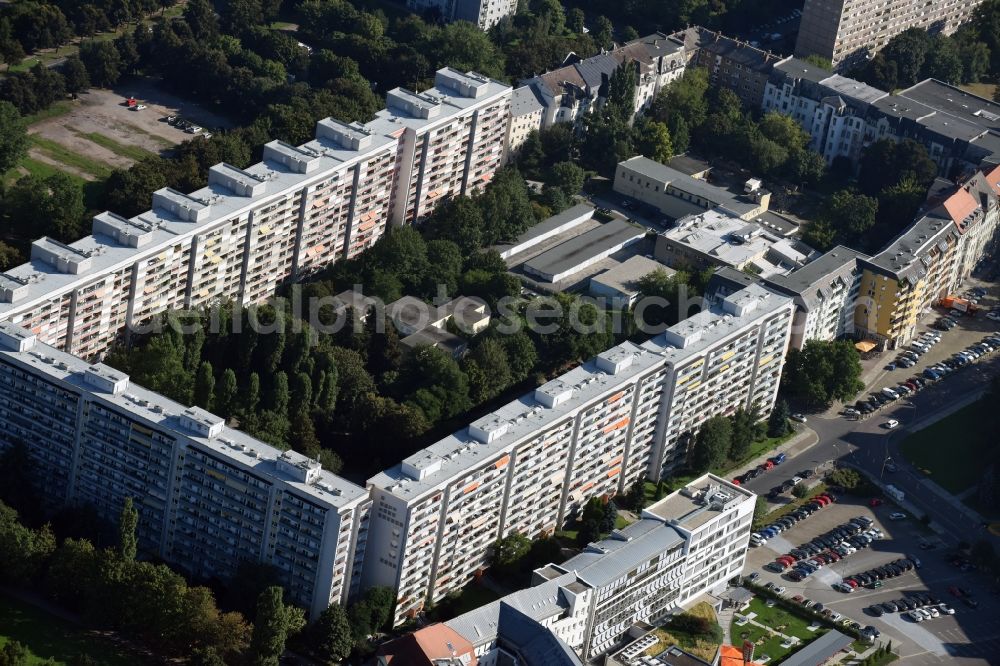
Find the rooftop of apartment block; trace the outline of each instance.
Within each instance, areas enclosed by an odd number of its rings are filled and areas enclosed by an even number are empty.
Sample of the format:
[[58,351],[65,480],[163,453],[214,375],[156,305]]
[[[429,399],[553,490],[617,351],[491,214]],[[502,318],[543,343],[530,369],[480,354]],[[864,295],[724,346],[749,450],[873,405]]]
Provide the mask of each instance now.
[[989,129],[978,124],[968,117],[957,116],[901,94],[887,96],[876,101],[872,106],[879,112],[889,118],[896,118],[912,122],[929,131],[952,140],[970,141],[987,133]]
[[810,81],[814,83],[819,84],[831,76],[831,72],[807,61],[793,57],[789,57],[775,64],[773,68],[775,72],[780,72],[791,78]]
[[849,99],[861,102],[866,104],[870,104],[888,95],[888,93],[865,83],[836,74],[831,74],[821,81],[822,85]]
[[898,93],[897,96],[916,101],[940,112],[975,125],[984,130],[1000,130],[1000,104],[935,79],[926,79]]
[[937,189],[934,207],[918,216],[918,218],[877,255],[868,259],[862,259],[862,263],[881,273],[898,279],[916,283],[927,271],[928,252],[935,246],[942,251],[947,250],[947,238],[965,233],[992,197],[1000,194],[1000,167],[994,167],[986,173],[978,172],[968,179],[960,186],[953,185],[949,191]]
[[281,451],[226,425],[223,418],[196,407],[186,407],[131,382],[126,374],[103,364],[93,364],[39,342],[29,331],[10,323],[0,323],[0,358],[30,368],[35,373],[74,387],[78,392],[88,394],[105,404],[171,435],[188,440],[255,475],[283,483],[316,501],[339,508],[363,499],[368,495],[365,489],[322,469],[319,463],[293,451]]
[[[94,217],[92,235],[67,245],[43,238],[34,243],[30,261],[0,274],[0,315],[61,295],[85,279],[129,267],[140,256],[155,254],[193,234],[202,233],[217,224],[239,217],[268,199],[277,198],[317,180],[328,178],[332,172],[396,146],[400,123],[419,128],[458,113],[472,105],[497,97],[510,89],[505,85],[474,73],[465,74],[445,67],[437,72],[436,86],[426,93],[402,95],[405,102],[412,102],[413,117],[408,116],[392,101],[400,97],[389,93],[390,109],[370,124],[345,124],[327,117],[316,124],[316,139],[298,147],[274,140],[264,146],[263,161],[242,169],[221,162],[209,170],[208,186],[187,194],[165,187],[153,193],[153,208],[129,219],[107,211]],[[426,111],[431,118],[419,117]]]
[[867,258],[867,255],[846,246],[839,245],[806,265],[788,274],[767,278],[768,284],[781,291],[801,297],[807,310],[816,301],[816,290],[825,293],[829,288],[827,282],[838,276],[847,276],[856,270],[858,258]]
[[704,49],[715,55],[726,58],[742,65],[752,70],[768,74],[772,68],[783,57],[753,46],[747,42],[732,38],[700,26],[693,26],[675,33],[671,37],[681,40],[688,49]]
[[516,118],[538,112],[542,110],[543,106],[534,87],[530,86],[521,86],[514,89],[511,98],[511,106],[510,113],[512,118]]
[[693,532],[711,520],[745,501],[755,501],[755,494],[712,474],[706,474],[643,510],[643,515],[649,515],[688,532]]
[[929,258],[927,254],[936,245],[942,252],[948,248],[947,235],[958,236],[958,231],[949,217],[933,212],[921,216],[887,246],[883,251],[867,260],[861,260],[863,265],[873,267],[876,271],[899,280],[905,280],[913,284],[919,281],[927,272]]
[[446,66],[436,72],[434,87],[423,92],[415,92],[400,87],[387,92],[387,108],[376,112],[375,119],[364,125],[371,131],[391,135],[403,128],[421,131],[459,114],[469,108],[497,98],[511,90],[508,85],[473,72],[464,73]]
[[502,604],[511,607],[539,622],[558,616],[564,612],[569,604],[561,588],[576,582],[576,577],[571,573],[562,573],[557,576],[535,586],[522,589],[478,608],[446,621],[446,625],[468,640],[474,645],[480,645],[495,640],[498,634]]
[[758,319],[790,305],[790,299],[755,284],[742,291],[728,296],[721,304],[679,323],[642,345],[626,342],[611,348],[478,420],[370,478],[368,483],[407,500],[416,500],[466,471],[496,461],[518,444],[573,416],[581,408],[666,363],[676,365],[704,351]]
[[579,554],[555,567],[568,572],[575,572],[577,578],[593,588],[600,588],[612,583],[653,558],[683,545],[686,539],[677,529],[659,519],[644,518],[620,530],[615,530],[610,537],[591,543]]
[[628,45],[640,44],[644,47],[651,58],[657,58],[682,52],[684,48],[683,42],[673,38],[671,36],[661,32],[657,32],[639,38],[628,43]]

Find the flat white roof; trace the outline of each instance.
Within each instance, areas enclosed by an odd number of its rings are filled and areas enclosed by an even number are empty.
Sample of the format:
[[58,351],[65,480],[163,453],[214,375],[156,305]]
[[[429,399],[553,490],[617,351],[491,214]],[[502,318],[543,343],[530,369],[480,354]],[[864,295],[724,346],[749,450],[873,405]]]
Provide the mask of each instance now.
[[676,366],[701,353],[755,321],[790,305],[792,300],[755,284],[724,299],[722,304],[682,322],[642,345],[625,342],[610,349],[450,435],[370,478],[368,484],[409,501],[415,501],[468,471],[495,460],[522,442],[538,435],[563,419],[572,418],[580,410],[606,394],[666,364]]
[[[435,87],[425,93],[406,93],[416,98],[428,98],[421,104],[440,105],[441,112],[434,118],[411,117],[395,106],[380,112],[372,122],[362,125],[355,123],[348,125],[329,118],[317,122],[316,138],[297,148],[276,140],[265,145],[263,161],[241,170],[223,163],[211,167],[208,186],[187,194],[164,188],[154,193],[153,208],[128,220],[107,211],[95,217],[94,234],[71,244],[67,248],[87,259],[77,272],[65,272],[46,259],[50,256],[42,252],[27,263],[0,274],[0,322],[40,303],[85,285],[98,278],[130,266],[145,256],[153,256],[197,233],[203,233],[270,200],[284,196],[318,180],[329,178],[332,173],[395,147],[401,129],[410,128],[419,131],[459,114],[476,105],[491,101],[510,92],[510,87],[477,74],[444,68],[438,71]],[[131,227],[131,233],[141,233],[145,239],[138,247],[118,231]]]
[[[184,439],[258,476],[287,485],[314,501],[339,509],[366,498],[368,493],[365,489],[329,472],[315,469],[317,463],[293,451],[283,452],[240,431],[225,426],[222,418],[196,407],[186,407],[163,396],[128,381],[128,376],[104,364],[90,364],[70,354],[36,341],[31,333],[20,327],[7,323],[0,323],[0,358],[17,366],[26,367],[56,383],[72,386],[76,392],[86,394],[151,426]],[[119,390],[102,390],[93,378],[94,374],[114,386]],[[298,479],[300,470],[308,482]]]

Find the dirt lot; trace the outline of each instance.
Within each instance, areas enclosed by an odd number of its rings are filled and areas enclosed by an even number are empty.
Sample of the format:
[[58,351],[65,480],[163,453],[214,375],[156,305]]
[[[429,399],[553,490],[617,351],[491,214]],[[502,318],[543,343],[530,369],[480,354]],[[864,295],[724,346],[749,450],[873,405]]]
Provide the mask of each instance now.
[[[31,158],[52,165],[87,180],[99,179],[112,169],[127,167],[146,155],[160,154],[177,144],[194,136],[165,123],[164,116],[177,115],[193,121],[207,129],[222,128],[232,124],[223,118],[157,89],[154,82],[144,79],[133,79],[113,90],[93,89],[81,95],[77,101],[72,102],[68,113],[38,122],[29,128],[29,133],[38,138],[30,151]],[[136,97],[147,108],[136,111],[122,105],[128,95]],[[104,137],[95,139],[93,135]]]

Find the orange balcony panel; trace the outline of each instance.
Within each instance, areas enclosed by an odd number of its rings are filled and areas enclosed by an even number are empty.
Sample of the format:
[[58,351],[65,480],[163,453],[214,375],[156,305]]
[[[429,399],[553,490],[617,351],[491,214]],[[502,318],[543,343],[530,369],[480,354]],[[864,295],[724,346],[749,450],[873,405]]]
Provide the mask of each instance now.
[[467,494],[472,492],[480,486],[480,482],[476,481],[466,486],[463,490],[463,494]]
[[508,465],[510,461],[510,455],[506,455],[496,461],[495,466],[496,469],[501,469]]
[[603,432],[607,434],[625,427],[630,423],[630,417],[625,417],[607,426],[603,428]]
[[615,468],[607,472],[607,478],[611,478],[619,474],[621,470],[621,467],[615,467]]
[[606,402],[607,404],[611,404],[617,402],[624,397],[625,393],[626,392],[622,391],[608,398]]
[[593,482],[589,482],[580,487],[580,493],[585,492],[594,486],[596,484]]

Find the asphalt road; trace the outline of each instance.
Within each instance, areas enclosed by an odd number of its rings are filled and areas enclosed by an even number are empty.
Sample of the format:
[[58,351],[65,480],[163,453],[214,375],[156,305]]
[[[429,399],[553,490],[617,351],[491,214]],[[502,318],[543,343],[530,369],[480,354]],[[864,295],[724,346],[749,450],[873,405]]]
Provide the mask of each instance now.
[[[915,421],[931,418],[955,403],[982,393],[988,386],[991,378],[1000,372],[1000,356],[995,355],[951,374],[914,395],[897,402],[865,420],[855,421],[839,416],[809,416],[808,424],[818,435],[818,443],[758,478],[745,483],[745,487],[758,494],[766,495],[768,491],[803,470],[836,461],[860,468],[904,491],[906,500],[931,516],[932,520],[943,526],[958,539],[971,540],[970,536],[987,534],[978,520],[956,511],[922,483],[923,475],[907,464],[898,451],[898,445],[905,437],[908,425]],[[898,468],[896,473],[884,472],[883,467],[886,457],[891,457]],[[882,426],[891,417],[902,424],[891,432]],[[790,495],[782,495],[779,501],[791,501]],[[881,388],[878,383],[870,388]]]

